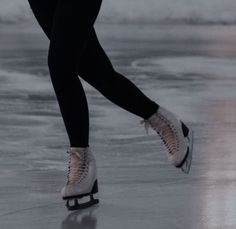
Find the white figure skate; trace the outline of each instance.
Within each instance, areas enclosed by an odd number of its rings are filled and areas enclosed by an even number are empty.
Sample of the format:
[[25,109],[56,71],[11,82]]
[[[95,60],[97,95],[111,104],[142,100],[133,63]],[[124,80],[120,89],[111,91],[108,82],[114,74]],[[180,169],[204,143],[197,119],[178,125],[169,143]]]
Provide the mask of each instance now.
[[[84,208],[89,207],[93,205],[98,203],[99,201],[98,199],[94,199],[93,194],[97,193],[98,191],[97,176],[96,165],[94,157],[92,153],[89,149],[89,147],[84,148],[80,147],[71,147],[66,151],[69,155],[69,161],[67,179],[67,183],[63,188],[61,192],[62,198],[67,201],[65,206],[70,210],[75,210]],[[90,196],[90,201],[83,203],[79,203],[78,200],[86,196]],[[74,202],[73,206],[70,202]]]
[[189,173],[191,165],[192,158],[193,144],[193,131],[189,128],[171,112],[160,106],[156,112],[151,117],[146,120],[141,120],[141,124],[145,123],[145,127],[148,135],[148,127],[152,127],[153,130],[156,131],[161,138],[167,149],[168,153],[167,153],[169,161],[178,168],[181,168],[182,172]]

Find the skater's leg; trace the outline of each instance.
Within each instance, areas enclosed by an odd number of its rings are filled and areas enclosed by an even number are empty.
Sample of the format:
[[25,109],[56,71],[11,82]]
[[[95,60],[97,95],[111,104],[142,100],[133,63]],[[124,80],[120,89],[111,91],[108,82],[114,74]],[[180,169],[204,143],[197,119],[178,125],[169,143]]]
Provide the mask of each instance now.
[[91,85],[95,88],[111,101],[124,109],[132,113],[145,119],[149,118],[153,114],[158,110],[158,106],[155,102],[150,99],[134,84],[128,79],[114,69],[108,57],[99,42],[94,28],[93,28],[89,37],[88,43],[87,45],[79,66],[79,75]]
[[112,65],[98,41],[94,29],[93,29],[89,38],[88,44],[86,47],[86,52],[84,53],[79,66],[79,74],[89,83],[99,90],[106,97],[121,107],[135,114],[144,118],[145,123],[145,127],[151,126],[160,136],[166,146],[169,159],[176,167],[181,168],[184,173],[189,173],[191,165],[193,145],[193,131],[189,128],[171,112],[165,109],[149,99],[130,81],[113,69]]
[[[90,206],[98,203],[98,199],[93,199],[93,194],[98,192],[97,176],[95,159],[87,144],[88,137],[86,134],[88,130],[88,114],[87,103],[81,83],[77,75],[77,63],[87,40],[86,39],[93,24],[100,6],[100,1],[93,0],[92,4],[87,2],[81,3],[71,0],[63,0],[59,7],[56,1],[53,3],[49,1],[29,0],[32,9],[39,23],[50,40],[50,46],[48,59],[49,63],[49,68],[54,88],[56,93],[63,117],[65,121],[71,143],[71,146],[67,152],[69,155],[69,160],[67,177],[67,181],[61,193],[63,199],[68,200],[66,205],[69,210],[74,210]],[[81,204],[77,200],[86,196],[90,196],[90,201]],[[88,12],[88,6],[95,7]],[[74,201],[74,205],[70,205],[70,201]]]
[[[113,102],[122,105],[123,98],[125,102],[128,97],[121,95],[121,99],[117,99],[116,97],[122,89],[116,87],[116,92],[113,94],[106,85],[97,76],[98,74],[103,76],[103,66],[107,64],[105,68],[108,74],[104,76],[111,76],[115,74],[120,78],[120,74],[115,72],[105,53],[102,49],[98,42],[94,29],[93,29],[87,42],[88,44],[85,48],[85,52],[83,52],[83,57],[79,67],[79,74],[92,85],[96,88],[108,98],[110,98]],[[32,9],[39,23],[43,29],[48,38],[51,39],[51,35],[53,22],[53,17],[57,0],[53,0],[49,1],[45,0],[37,1],[39,0],[29,0]],[[131,106],[125,107],[127,106],[123,106],[123,108],[129,110],[134,113],[144,118],[146,123],[151,126],[158,131],[158,123],[163,123],[158,121],[160,115],[163,117],[161,114],[163,109],[157,113],[153,115],[147,121],[147,119],[159,106],[152,101],[142,96],[142,93],[138,93],[142,99],[137,99],[138,102],[142,100],[142,103],[135,104],[134,99],[131,99]],[[190,167],[191,163],[192,147],[193,138],[191,129],[185,130],[187,129],[182,127],[184,126],[181,121],[179,127],[173,115],[167,112],[165,119],[167,118],[167,125],[169,122],[168,128],[171,126],[175,126],[179,129],[183,136],[181,141],[186,140],[187,138],[188,146],[188,150],[180,150],[183,151],[174,155],[180,155],[180,159],[184,155],[184,160],[179,164],[184,172],[189,172]],[[165,140],[166,144],[172,143],[172,138],[168,137],[171,130],[167,130],[167,138],[162,136]],[[68,132],[70,133],[74,133],[78,132],[75,125],[71,127]],[[90,70],[91,63],[93,66],[96,71]],[[69,134],[69,136],[76,136],[76,134]],[[173,137],[179,140],[182,138],[180,137]],[[168,121],[168,116],[172,117]],[[176,159],[171,162],[176,163]],[[129,81],[126,85],[130,85]],[[112,82],[112,78],[110,81],[105,82]],[[179,144],[177,140],[177,146]],[[135,87],[133,87],[136,92]],[[137,108],[139,110],[134,110]],[[80,133],[82,130],[80,128]],[[142,104],[142,106],[138,105]],[[145,107],[145,109],[141,109]]]
[[[96,33],[93,27],[88,39],[87,44],[83,53],[81,59],[80,63],[77,63],[79,69],[78,73],[82,78],[99,91],[107,98],[111,101],[124,109],[145,119],[149,117],[157,110],[158,106],[155,102],[151,100],[140,91],[141,90],[129,80],[119,73],[115,71],[110,61],[105,52],[98,41]],[[40,1],[36,0],[29,0],[32,9],[38,21],[48,38],[50,39],[52,29],[53,13],[54,15],[57,0],[51,1],[44,0]],[[68,131],[70,133],[75,131],[73,128]]]
[[63,0],[53,1],[52,2],[48,1],[29,0],[32,9],[39,23],[50,40],[50,44],[48,58],[48,62],[51,78],[62,115],[69,137],[71,146],[76,147],[84,147],[88,146],[89,132],[89,126],[88,107],[86,97],[81,83],[77,75],[77,65],[86,46],[89,34],[99,11],[101,3],[101,0],[96,0],[92,2],[88,1],[79,1],[73,0],[67,1]]

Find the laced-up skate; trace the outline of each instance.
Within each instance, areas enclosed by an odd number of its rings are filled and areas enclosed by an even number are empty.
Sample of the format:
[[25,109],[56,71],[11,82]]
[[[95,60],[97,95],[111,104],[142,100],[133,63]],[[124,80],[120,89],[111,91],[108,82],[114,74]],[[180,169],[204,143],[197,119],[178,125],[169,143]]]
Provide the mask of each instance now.
[[163,142],[167,149],[168,158],[171,163],[178,168],[181,168],[182,172],[189,173],[191,165],[192,158],[193,144],[193,131],[189,128],[171,112],[160,106],[156,112],[151,117],[146,120],[141,120],[141,124],[145,124],[145,128],[148,135],[148,128],[151,127],[161,138]]
[[[84,208],[89,207],[93,205],[98,203],[99,201],[98,199],[94,199],[93,194],[98,193],[97,174],[95,160],[93,155],[87,146],[86,148],[79,147],[77,148],[71,148],[66,151],[69,155],[69,161],[67,178],[67,182],[65,186],[62,190],[61,193],[63,200],[67,200],[66,205],[69,210],[75,210]],[[90,201],[83,203],[79,203],[78,200],[86,196],[90,196]],[[70,202],[74,202],[73,206]]]

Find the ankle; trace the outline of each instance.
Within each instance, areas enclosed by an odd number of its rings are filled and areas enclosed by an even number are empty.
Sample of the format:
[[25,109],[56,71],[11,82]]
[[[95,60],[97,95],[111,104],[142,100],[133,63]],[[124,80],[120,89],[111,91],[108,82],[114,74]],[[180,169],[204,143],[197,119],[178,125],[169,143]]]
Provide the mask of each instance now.
[[88,146],[86,147],[74,147],[70,146],[69,149],[69,151],[81,151],[88,150],[89,147]]
[[143,119],[148,120],[149,120],[156,115],[159,110],[160,106],[156,104],[155,110],[152,110],[154,111],[147,116],[145,116],[147,117]]

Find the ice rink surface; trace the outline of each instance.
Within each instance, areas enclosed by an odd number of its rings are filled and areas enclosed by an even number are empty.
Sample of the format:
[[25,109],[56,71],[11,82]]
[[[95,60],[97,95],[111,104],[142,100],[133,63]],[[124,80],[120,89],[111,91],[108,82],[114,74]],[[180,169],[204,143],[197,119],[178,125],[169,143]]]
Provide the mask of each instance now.
[[88,98],[90,117],[90,146],[97,160],[100,204],[96,207],[76,212],[68,212],[60,196],[60,191],[66,180],[67,164],[66,150],[69,143],[50,80],[47,67],[47,55],[48,41],[36,24],[33,30],[28,27],[1,26],[0,31],[0,204],[0,229],[76,229],[144,229],[236,229],[236,223],[236,83],[236,26],[201,26],[121,25],[97,24],[96,29],[101,42],[116,70],[123,74],[133,82],[148,96],[157,102],[173,111],[192,127],[195,133],[195,142],[192,168],[190,174],[186,175],[169,164],[162,143],[155,133],[150,128],[150,135],[146,135],[145,129],[140,123],[141,118],[133,115],[113,104],[92,87],[82,80]]

